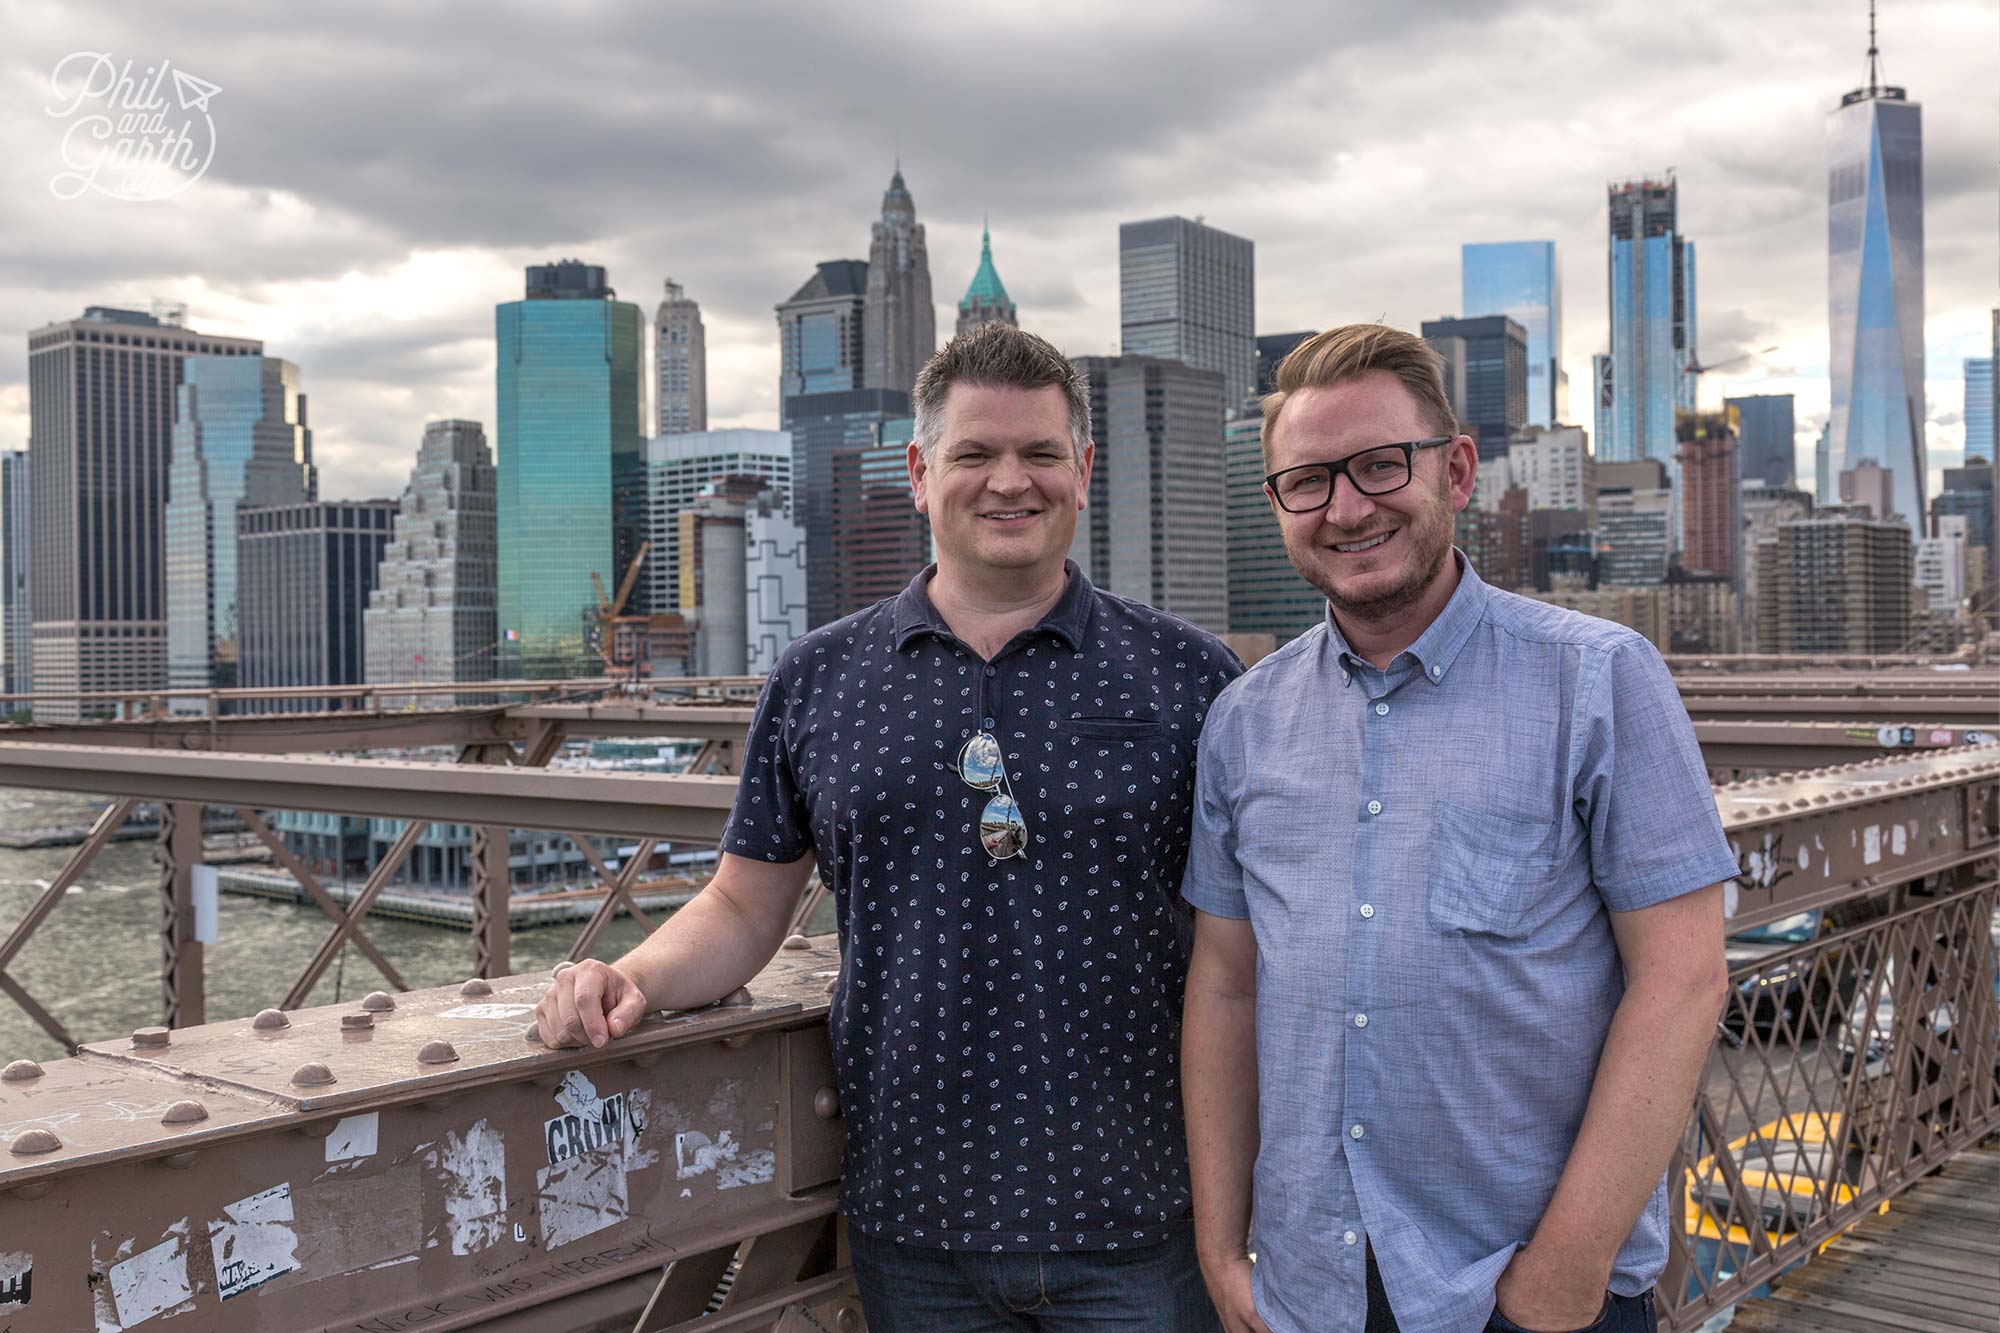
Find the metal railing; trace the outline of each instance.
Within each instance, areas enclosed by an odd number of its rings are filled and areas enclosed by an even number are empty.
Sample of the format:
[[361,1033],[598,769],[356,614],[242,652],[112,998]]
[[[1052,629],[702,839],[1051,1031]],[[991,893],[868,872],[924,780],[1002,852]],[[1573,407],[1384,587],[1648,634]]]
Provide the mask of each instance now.
[[1996,1004],[1995,933],[2000,886],[1971,882],[1968,866],[1919,892],[1904,894],[1901,908],[1733,969],[1731,997],[1698,1099],[1669,1172],[1670,1262],[1659,1288],[1662,1327],[1690,1330],[1801,1261],[1959,1151],[2000,1129],[2000,1004]]

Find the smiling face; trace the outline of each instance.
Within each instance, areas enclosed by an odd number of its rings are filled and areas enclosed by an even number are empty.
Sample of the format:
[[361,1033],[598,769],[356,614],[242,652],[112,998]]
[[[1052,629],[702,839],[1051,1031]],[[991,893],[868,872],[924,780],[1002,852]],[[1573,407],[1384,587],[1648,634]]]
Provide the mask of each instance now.
[[[1458,436],[1448,445],[1414,452],[1408,485],[1383,496],[1362,496],[1346,476],[1338,477],[1328,504],[1309,513],[1290,513],[1273,503],[1290,559],[1302,575],[1326,596],[1337,615],[1373,623],[1399,615],[1447,580],[1455,514],[1470,502],[1477,456],[1469,436]],[[1332,462],[1382,444],[1425,439],[1438,434],[1394,374],[1379,369],[1330,386],[1296,390],[1285,402],[1271,430],[1270,467],[1273,472],[1308,463]]]
[[1079,459],[1073,447],[1066,398],[1055,386],[1029,390],[958,383],[950,388],[944,401],[937,441],[928,459],[914,443],[908,452],[915,507],[929,518],[941,568],[955,568],[976,576],[1007,570],[1044,575],[1062,566],[1086,501],[1092,446]]

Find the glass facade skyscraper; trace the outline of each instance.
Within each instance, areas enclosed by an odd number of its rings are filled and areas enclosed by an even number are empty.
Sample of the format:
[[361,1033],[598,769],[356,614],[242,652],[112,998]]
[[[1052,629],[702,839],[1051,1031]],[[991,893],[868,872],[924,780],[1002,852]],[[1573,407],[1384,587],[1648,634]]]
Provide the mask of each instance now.
[[[0,451],[0,693],[28,693],[32,691],[32,616],[28,598],[31,513],[28,452],[24,449]],[[0,706],[0,717],[13,709],[15,705]]]
[[1995,431],[1995,360],[1989,358],[1966,358],[1963,363],[1965,443],[1963,456],[1994,459],[1996,450]]
[[1235,634],[1271,632],[1280,646],[1312,628],[1325,617],[1325,598],[1299,575],[1285,550],[1281,528],[1264,490],[1265,464],[1262,454],[1262,413],[1250,412],[1227,421],[1224,428],[1227,501],[1228,630]]
[[1793,394],[1779,395],[1749,395],[1725,399],[1725,410],[1736,412],[1742,477],[1744,481],[1758,480],[1770,488],[1788,488],[1794,484],[1796,470],[1794,445],[1796,426]]
[[500,674],[523,679],[599,674],[603,663],[589,642],[597,609],[591,574],[614,590],[637,548],[643,493],[640,387],[643,315],[638,305],[617,300],[597,269],[567,260],[561,265],[529,268],[528,298],[496,307]]
[[1561,340],[1561,283],[1554,241],[1467,243],[1461,249],[1461,303],[1463,316],[1503,315],[1517,322],[1525,331],[1527,347],[1527,424],[1549,426],[1561,422],[1567,409],[1566,379],[1560,368]]
[[783,400],[784,424],[792,439],[793,516],[806,535],[807,628],[816,628],[860,607],[842,607],[834,563],[838,559],[834,499],[836,455],[883,445],[886,433],[911,416],[908,394],[885,389],[854,389],[848,391],[791,396]]
[[1677,183],[1671,178],[1618,183],[1609,188],[1610,413],[1607,431],[1601,432],[1595,448],[1597,460],[1615,462],[1651,458],[1672,466],[1676,451],[1675,412],[1694,407],[1695,374],[1689,369],[1696,359],[1694,279],[1694,247],[1677,230]]
[[1255,330],[1254,242],[1193,220],[1171,217],[1120,224],[1121,354],[1162,358],[1223,374],[1227,412],[1235,414],[1254,392],[1257,361]]
[[1504,456],[1514,431],[1527,424],[1530,362],[1525,330],[1507,315],[1489,315],[1472,318],[1425,321],[1420,334],[1444,358],[1447,393],[1461,427],[1474,435],[1481,460]]
[[[311,460],[312,439],[297,365],[279,358],[201,355],[186,358],[173,429],[166,510],[166,582],[169,686],[178,689],[228,688],[236,684],[239,642],[237,510],[242,507],[300,503],[316,498],[316,473]],[[198,700],[174,703],[198,711]]]
[[776,310],[781,338],[781,400],[800,395],[858,390],[863,387],[865,306],[869,266],[866,261],[838,260],[819,263],[813,276]]
[[1921,109],[1899,88],[1879,84],[1871,29],[1869,84],[1846,94],[1828,119],[1828,239],[1831,408],[1828,469],[1836,476],[1864,456],[1880,459],[1893,475],[1893,505],[1916,535],[1924,535],[1926,483],[1924,361],[1924,266]]

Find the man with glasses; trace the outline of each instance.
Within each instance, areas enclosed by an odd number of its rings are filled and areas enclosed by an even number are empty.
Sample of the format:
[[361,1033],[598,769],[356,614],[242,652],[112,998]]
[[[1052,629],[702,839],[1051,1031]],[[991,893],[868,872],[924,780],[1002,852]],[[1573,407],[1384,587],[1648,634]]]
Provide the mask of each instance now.
[[719,869],[705,890],[623,960],[565,969],[537,1011],[546,1040],[601,1045],[649,1011],[709,1004],[752,979],[778,949],[814,863],[833,890],[844,959],[828,1023],[847,1139],[841,1201],[871,1333],[1113,1329],[1195,1333],[1217,1326],[1195,1259],[1178,1072],[1179,1010],[1193,923],[1178,896],[1190,824],[1197,736],[1211,701],[1242,668],[1219,640],[1172,616],[1097,590],[1067,558],[1094,460],[1085,380],[1052,345],[1010,326],[988,326],[951,340],[918,376],[909,469],[916,507],[928,516],[938,559],[896,597],[805,635],[783,654],[756,709]]
[[1184,1079],[1201,1264],[1230,1333],[1453,1333],[1647,1329],[1672,1225],[1663,1175],[1688,1113],[1725,994],[1720,883],[1736,874],[1688,718],[1658,653],[1633,631],[1488,587],[1452,544],[1454,517],[1471,500],[1478,454],[1453,421],[1436,354],[1412,334],[1361,324],[1316,335],[1285,358],[1263,410],[1267,490],[1292,563],[1328,599],[1326,621],[1260,663],[1218,698],[1201,741],[1196,820],[1183,894],[1199,911],[1184,1023]]

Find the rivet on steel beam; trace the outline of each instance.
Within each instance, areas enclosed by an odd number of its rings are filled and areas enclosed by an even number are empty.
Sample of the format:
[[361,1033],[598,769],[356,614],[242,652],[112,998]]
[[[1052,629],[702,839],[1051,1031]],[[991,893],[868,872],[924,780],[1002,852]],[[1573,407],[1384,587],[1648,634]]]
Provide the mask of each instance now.
[[327,1065],[318,1061],[309,1061],[298,1067],[293,1074],[290,1081],[295,1085],[309,1087],[330,1085],[337,1080]]
[[831,1119],[840,1114],[840,1098],[834,1087],[821,1087],[815,1094],[813,1106],[815,1115],[822,1120]]
[[862,1326],[860,1312],[850,1305],[843,1305],[835,1317],[836,1328],[842,1333],[858,1333]]
[[1774,813],[1771,806],[1767,805],[1760,805],[1755,813],[1760,817],[1767,817]]
[[209,1113],[201,1101],[193,1099],[183,1099],[172,1104],[161,1118],[162,1125],[174,1125],[195,1123],[207,1119]]
[[384,991],[375,991],[368,994],[361,1002],[361,1009],[371,1013],[387,1012],[396,1009],[396,1000]]
[[481,978],[472,978],[463,983],[459,990],[460,996],[466,998],[489,996],[493,993],[493,989],[489,982]]
[[523,1033],[523,1040],[530,1043],[540,1045],[544,1044],[541,1037],[538,1022],[531,1022],[526,1027]]
[[722,1007],[741,1007],[753,1004],[753,998],[747,987],[741,987],[720,1001]]
[[43,1076],[44,1070],[38,1063],[30,1059],[18,1059],[8,1064],[0,1073],[0,1082],[18,1082],[29,1081]]
[[35,1201],[45,1196],[50,1190],[52,1182],[44,1179],[17,1186],[11,1191],[12,1195],[25,1201]]
[[629,1063],[642,1070],[650,1069],[657,1065],[661,1057],[661,1053],[656,1051],[643,1052],[627,1057]]
[[265,1031],[283,1029],[290,1026],[288,1017],[278,1008],[266,1008],[258,1012],[252,1021],[253,1029]]
[[36,1155],[55,1151],[61,1147],[61,1141],[54,1132],[45,1128],[37,1127],[24,1130],[15,1136],[10,1145],[10,1153],[21,1156]]
[[433,1065],[454,1063],[459,1059],[459,1055],[450,1043],[441,1039],[436,1039],[426,1043],[420,1050],[417,1058],[420,1063]]
[[787,950],[799,951],[810,948],[810,941],[802,934],[792,934],[785,939],[782,947]]
[[131,1034],[131,1044],[137,1047],[154,1048],[168,1046],[170,1039],[170,1030],[165,1027],[156,1026],[137,1029]]
[[164,1165],[170,1168],[178,1170],[184,1170],[194,1166],[200,1154],[192,1149],[167,1156],[161,1160]]
[[374,1022],[373,1015],[369,1013],[341,1015],[341,1028],[343,1032],[371,1030]]
[[729,1049],[741,1049],[749,1044],[750,1036],[746,1033],[739,1033],[722,1038],[722,1044]]

